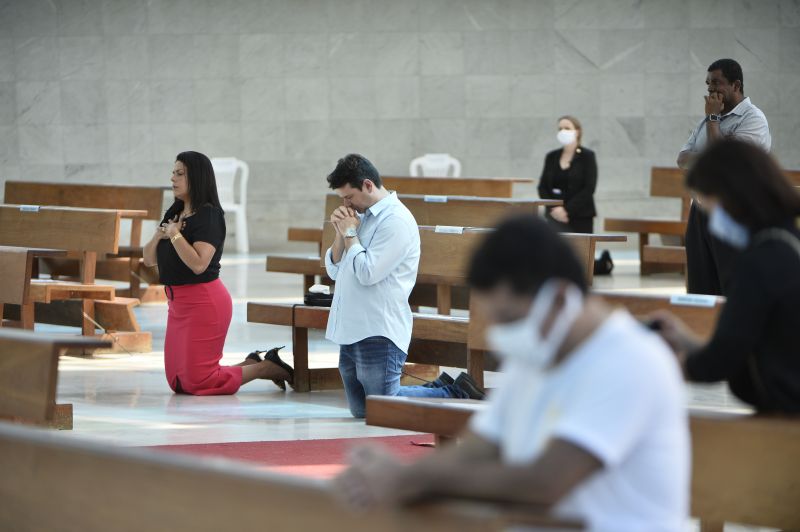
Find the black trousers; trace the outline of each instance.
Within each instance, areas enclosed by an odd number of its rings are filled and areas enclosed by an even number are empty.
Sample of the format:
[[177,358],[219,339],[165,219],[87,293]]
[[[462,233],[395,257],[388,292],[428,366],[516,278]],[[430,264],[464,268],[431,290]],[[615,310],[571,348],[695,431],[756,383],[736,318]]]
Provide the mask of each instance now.
[[711,235],[708,229],[708,216],[693,203],[690,209],[685,240],[687,259],[687,292],[695,294],[726,295],[736,255],[738,254],[737,250]]

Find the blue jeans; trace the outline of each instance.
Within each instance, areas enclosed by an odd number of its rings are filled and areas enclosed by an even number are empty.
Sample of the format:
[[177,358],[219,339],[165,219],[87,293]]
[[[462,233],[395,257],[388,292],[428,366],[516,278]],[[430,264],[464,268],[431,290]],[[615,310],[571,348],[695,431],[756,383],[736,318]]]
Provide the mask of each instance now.
[[350,410],[355,418],[364,418],[366,413],[366,396],[374,395],[418,397],[451,397],[464,398],[468,395],[459,388],[452,385],[432,388],[420,386],[400,386],[401,374],[407,355],[386,337],[370,337],[353,344],[340,346],[339,368]]

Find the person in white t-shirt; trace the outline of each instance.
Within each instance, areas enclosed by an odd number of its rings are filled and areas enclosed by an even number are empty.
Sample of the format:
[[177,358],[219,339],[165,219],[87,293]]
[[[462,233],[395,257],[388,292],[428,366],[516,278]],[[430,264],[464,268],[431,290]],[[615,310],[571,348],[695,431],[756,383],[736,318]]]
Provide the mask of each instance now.
[[690,447],[684,390],[678,364],[667,345],[623,310],[613,310],[597,298],[588,296],[584,270],[566,241],[535,216],[516,216],[505,221],[483,242],[472,259],[469,276],[476,303],[490,323],[486,339],[502,362],[500,384],[489,396],[487,406],[474,415],[458,446],[454,444],[411,465],[401,465],[394,457],[374,447],[359,448],[353,455],[353,465],[333,482],[338,495],[355,508],[402,504],[438,496],[501,500],[531,505],[559,516],[582,519],[592,531],[676,531],[684,529],[689,509]]

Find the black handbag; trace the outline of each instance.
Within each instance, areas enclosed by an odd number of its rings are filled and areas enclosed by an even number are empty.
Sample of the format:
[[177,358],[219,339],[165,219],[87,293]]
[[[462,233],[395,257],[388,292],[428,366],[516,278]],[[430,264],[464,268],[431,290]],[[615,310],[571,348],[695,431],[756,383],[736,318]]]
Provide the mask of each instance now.
[[310,292],[307,292],[304,297],[304,304],[309,306],[331,307],[333,299],[333,294],[326,294]]

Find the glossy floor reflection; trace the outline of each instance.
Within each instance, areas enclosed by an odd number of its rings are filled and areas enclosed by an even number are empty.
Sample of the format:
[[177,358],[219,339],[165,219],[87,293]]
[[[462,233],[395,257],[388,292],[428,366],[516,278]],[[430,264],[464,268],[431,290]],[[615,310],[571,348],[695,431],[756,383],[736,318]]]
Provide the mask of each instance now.
[[[301,394],[281,391],[270,382],[247,383],[235,396],[207,397],[178,396],[172,393],[165,380],[163,368],[163,347],[166,319],[166,304],[147,304],[135,310],[142,328],[153,333],[154,353],[126,355],[99,355],[94,358],[62,357],[58,401],[74,404],[74,430],[64,434],[93,438],[128,446],[246,441],[332,438],[395,435],[403,432],[371,427],[351,418],[342,390]],[[286,360],[291,363],[291,337],[289,328],[246,323],[246,302],[260,300],[298,301],[302,290],[300,276],[265,273],[263,255],[226,257],[223,262],[222,277],[234,299],[234,315],[227,341],[224,364],[238,363],[249,351],[283,345]],[[632,253],[615,253],[616,268],[613,276],[596,279],[598,288],[682,292],[683,279],[676,275],[662,275],[643,279],[638,276],[638,263]],[[740,408],[740,404],[731,397],[724,386],[687,387],[687,400],[694,406]],[[324,340],[322,331],[311,333],[311,367],[336,367],[337,347]],[[492,386],[493,374],[488,374],[487,383]],[[56,329],[37,326],[37,330]]]

